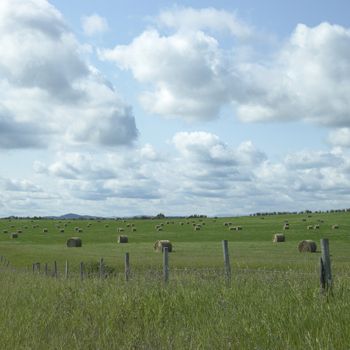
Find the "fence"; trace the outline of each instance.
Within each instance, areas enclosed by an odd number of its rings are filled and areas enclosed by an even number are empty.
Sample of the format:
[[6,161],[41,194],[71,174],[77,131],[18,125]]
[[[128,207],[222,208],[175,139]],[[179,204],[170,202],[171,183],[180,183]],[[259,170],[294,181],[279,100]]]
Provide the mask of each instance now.
[[[56,278],[61,277],[67,279],[71,276],[78,276],[82,280],[92,276],[104,279],[110,273],[105,269],[107,268],[102,257],[97,264],[93,266],[80,262],[78,274],[71,272],[69,263],[66,259],[64,267],[63,274],[59,275],[58,266],[57,261],[54,261],[50,269],[48,263],[42,264],[39,262],[33,262],[31,268],[27,267],[26,271]],[[161,277],[164,284],[168,283],[172,273],[179,275],[190,272],[194,272],[198,274],[218,276],[223,276],[228,286],[231,282],[232,273],[229,254],[228,240],[222,241],[223,253],[223,269],[209,269],[211,268],[200,269],[182,268],[184,269],[175,268],[171,269],[169,255],[168,247],[163,247],[163,267]],[[321,239],[321,251],[319,275],[321,292],[324,293],[331,291],[333,278],[332,279],[329,243],[329,239]],[[265,273],[295,273],[299,275],[309,275],[312,273],[302,272],[298,272],[255,269],[235,269],[234,273],[256,273],[260,274]],[[131,272],[130,255],[127,251],[124,257],[124,278],[127,283],[132,276]],[[0,256],[0,264],[6,268],[11,268],[10,263],[4,256]],[[154,275],[154,270],[148,272]],[[161,274],[158,271],[158,276]]]

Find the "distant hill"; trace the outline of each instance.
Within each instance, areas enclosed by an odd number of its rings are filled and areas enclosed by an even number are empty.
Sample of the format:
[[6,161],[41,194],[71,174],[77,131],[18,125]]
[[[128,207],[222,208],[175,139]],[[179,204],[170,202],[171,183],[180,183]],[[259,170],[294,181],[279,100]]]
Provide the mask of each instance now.
[[85,215],[81,215],[72,213],[68,213],[60,216],[52,216],[46,217],[52,219],[70,220],[78,219],[82,220],[83,219],[104,219],[106,218],[95,216]]

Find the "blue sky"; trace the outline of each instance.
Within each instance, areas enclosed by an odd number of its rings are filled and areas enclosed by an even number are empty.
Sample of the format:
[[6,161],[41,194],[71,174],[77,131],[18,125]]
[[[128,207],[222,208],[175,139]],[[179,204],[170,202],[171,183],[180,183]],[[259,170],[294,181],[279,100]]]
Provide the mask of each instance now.
[[0,172],[0,211],[3,215],[47,215],[71,212],[95,215],[132,215],[165,213],[171,215],[205,214],[212,215],[237,215],[265,211],[290,211],[344,208],[349,207],[350,187],[350,42],[349,5],[347,1],[216,1],[150,2],[5,0],[0,5],[0,159],[2,166]]

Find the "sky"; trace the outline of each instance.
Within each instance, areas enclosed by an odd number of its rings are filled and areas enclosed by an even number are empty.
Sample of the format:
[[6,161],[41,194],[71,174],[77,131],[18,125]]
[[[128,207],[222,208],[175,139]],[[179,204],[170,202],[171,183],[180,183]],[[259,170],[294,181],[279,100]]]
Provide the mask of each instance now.
[[72,212],[79,214],[109,216],[206,214],[212,216],[245,215],[258,212],[324,210],[350,207],[350,10],[348,0],[292,0],[182,1],[173,3],[168,1],[56,0],[0,0],[0,216],[33,216],[60,215]]

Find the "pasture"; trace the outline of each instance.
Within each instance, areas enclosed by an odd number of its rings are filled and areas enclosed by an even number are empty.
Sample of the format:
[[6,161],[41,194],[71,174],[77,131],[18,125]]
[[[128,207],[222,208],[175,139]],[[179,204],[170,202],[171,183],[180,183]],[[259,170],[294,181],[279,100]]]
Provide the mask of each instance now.
[[[59,349],[63,348],[84,349],[278,349],[345,349],[350,343],[349,323],[350,319],[350,212],[323,214],[283,215],[227,218],[140,220],[0,220],[0,252],[10,263],[8,268],[1,266],[0,277],[0,335],[5,349]],[[329,238],[334,282],[333,294],[324,296],[319,291],[320,238]],[[101,257],[113,273],[107,279],[92,278],[79,281],[78,270],[80,262],[95,264]],[[162,255],[153,250],[154,241],[168,238],[173,244],[174,252],[170,253],[170,279],[168,285],[164,286],[161,279]],[[60,279],[30,273],[33,262],[47,263],[51,269],[53,261],[57,262]],[[230,287],[224,282],[222,244],[223,239],[228,239],[232,273],[232,279]],[[305,239],[313,239],[318,247],[317,253],[298,253],[298,242]],[[129,252],[132,275],[130,281],[124,282],[124,252]],[[66,245],[67,238],[76,236],[82,238],[82,247],[69,249]],[[271,242],[275,233],[283,233],[287,241],[279,243]],[[63,278],[65,260],[69,260],[70,276],[67,280]],[[117,244],[120,234],[128,236],[128,243]],[[11,238],[11,233],[18,232],[18,238]],[[162,223],[162,232],[155,229]],[[194,230],[195,225],[201,225],[200,230]],[[306,227],[320,225],[315,230]],[[229,229],[241,225],[241,230]],[[282,229],[287,221],[290,228]],[[331,226],[335,224],[340,225],[336,230]]]

